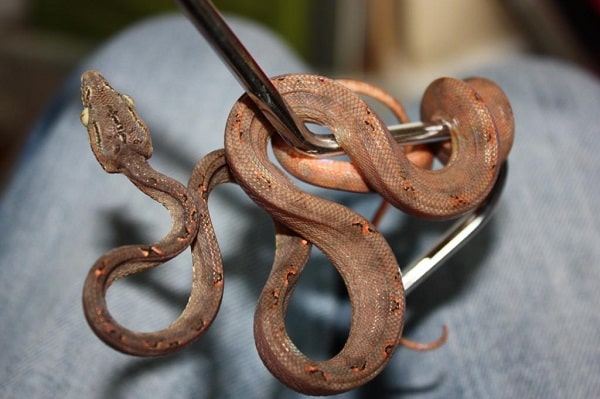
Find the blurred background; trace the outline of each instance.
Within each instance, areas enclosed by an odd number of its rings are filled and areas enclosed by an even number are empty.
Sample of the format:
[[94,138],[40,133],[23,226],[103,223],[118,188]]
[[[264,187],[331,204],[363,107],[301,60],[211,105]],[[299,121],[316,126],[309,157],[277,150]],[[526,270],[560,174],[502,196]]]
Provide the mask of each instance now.
[[[223,12],[239,14],[265,24],[282,36],[306,61],[322,74],[361,78],[383,86],[402,99],[416,98],[433,76],[450,75],[475,65],[520,53],[544,54],[577,63],[596,74],[600,72],[599,32],[600,28],[600,0],[329,0],[214,0],[215,5]],[[31,127],[57,90],[65,77],[79,61],[114,33],[138,20],[159,13],[178,11],[172,0],[108,0],[92,2],[73,0],[1,0],[0,9],[0,188],[6,180]]]

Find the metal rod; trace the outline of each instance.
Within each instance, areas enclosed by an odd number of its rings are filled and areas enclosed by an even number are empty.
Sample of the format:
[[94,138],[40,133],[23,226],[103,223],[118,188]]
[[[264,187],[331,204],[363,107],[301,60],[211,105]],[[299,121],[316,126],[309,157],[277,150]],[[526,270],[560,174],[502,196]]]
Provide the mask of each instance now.
[[403,281],[406,295],[424,281],[449,258],[472,238],[489,220],[493,214],[504,187],[508,168],[507,162],[504,162],[501,168],[496,182],[492,190],[483,203],[471,213],[464,217],[454,225],[444,237],[424,255],[403,270]]
[[240,82],[249,96],[285,141],[289,144],[306,152],[311,153],[315,152],[320,153],[339,148],[334,138],[311,134],[305,126],[287,105],[269,78],[262,70],[257,63],[230,28],[210,0],[177,0],[196,27],[204,36],[229,67]]
[[410,122],[412,123],[399,124],[387,126],[389,130],[396,142],[402,145],[409,145],[429,143],[444,141],[450,139],[450,130],[448,126],[442,123],[430,124],[426,124],[422,122]]
[[[422,122],[410,122],[412,123],[398,124],[388,126],[389,131],[397,143],[401,145],[412,145],[438,142],[445,141],[450,139],[450,129],[446,124],[440,123],[436,123],[426,124]],[[342,155],[345,153],[338,145],[337,149],[331,148],[325,152],[309,153],[316,157],[322,156],[327,157]]]

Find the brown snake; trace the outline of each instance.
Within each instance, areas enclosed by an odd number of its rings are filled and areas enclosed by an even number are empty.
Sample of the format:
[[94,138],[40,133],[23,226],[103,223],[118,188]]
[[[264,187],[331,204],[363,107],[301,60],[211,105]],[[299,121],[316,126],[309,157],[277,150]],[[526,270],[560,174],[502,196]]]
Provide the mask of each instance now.
[[[119,247],[101,256],[89,272],[83,291],[84,312],[93,331],[109,345],[122,352],[144,356],[170,353],[189,343],[207,329],[217,313],[223,291],[223,271],[221,257],[208,212],[207,202],[210,191],[221,182],[236,182],[258,204],[272,216],[276,227],[276,252],[273,266],[257,305],[254,328],[257,349],[267,368],[286,385],[305,394],[334,394],[360,386],[378,374],[388,362],[399,343],[418,350],[435,348],[444,342],[445,335],[434,343],[421,346],[401,338],[404,321],[405,298],[399,266],[386,240],[366,218],[341,205],[300,191],[267,157],[267,146],[273,131],[244,96],[234,106],[228,119],[225,135],[225,149],[210,153],[196,165],[187,187],[151,168],[147,161],[152,152],[150,136],[144,123],[138,116],[130,98],[115,92],[99,73],[90,70],[82,76],[83,125],[87,126],[91,147],[98,161],[108,173],[123,173],[142,191],[165,206],[173,218],[171,231],[160,241],[152,245]],[[303,120],[329,127],[370,188],[378,191],[393,204],[416,215],[433,218],[451,217],[468,211],[482,199],[493,185],[501,159],[494,118],[476,91],[463,81],[439,80],[426,92],[423,115],[429,120],[439,120],[452,124],[452,143],[446,167],[436,171],[416,167],[395,143],[375,113],[351,90],[331,80],[313,75],[287,75],[272,80],[286,101]],[[312,360],[299,351],[288,336],[285,325],[287,305],[308,257],[311,244],[316,245],[330,260],[344,279],[352,307],[350,331],[346,344],[336,356],[324,361]],[[181,253],[188,246],[192,246],[193,282],[189,301],[179,317],[165,329],[147,333],[135,332],[120,325],[109,313],[105,298],[106,291],[115,280],[156,266]],[[439,90],[448,100],[438,102]]]

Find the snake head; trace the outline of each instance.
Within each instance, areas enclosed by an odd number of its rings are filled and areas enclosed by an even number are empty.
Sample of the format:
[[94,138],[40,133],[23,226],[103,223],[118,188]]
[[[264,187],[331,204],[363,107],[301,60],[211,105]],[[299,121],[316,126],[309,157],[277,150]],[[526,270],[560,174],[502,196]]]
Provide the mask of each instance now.
[[96,158],[106,172],[113,173],[121,172],[131,157],[141,157],[148,159],[152,154],[152,146],[150,134],[144,122],[137,114],[133,100],[129,96],[116,92],[98,71],[86,71],[81,78],[81,87],[82,101],[84,108],[81,114],[81,122],[87,128],[91,147]]

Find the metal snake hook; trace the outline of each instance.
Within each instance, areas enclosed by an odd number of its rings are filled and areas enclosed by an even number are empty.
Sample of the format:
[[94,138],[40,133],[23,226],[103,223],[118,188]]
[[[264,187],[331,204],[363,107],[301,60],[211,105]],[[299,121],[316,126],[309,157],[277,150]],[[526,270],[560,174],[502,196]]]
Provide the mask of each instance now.
[[[287,143],[303,151],[313,155],[332,155],[343,152],[332,135],[318,134],[311,133],[294,113],[274,86],[269,78],[233,32],[210,0],[177,0],[188,17],[227,65],[256,105]],[[480,206],[457,222],[449,231],[432,249],[403,270],[403,282],[407,294],[419,285],[460,248],[490,219],[503,189],[507,172],[507,162],[504,162],[494,187],[486,199]],[[390,132],[397,142],[404,145],[444,141],[449,139],[449,129],[443,124],[425,124],[420,122],[388,126]]]

